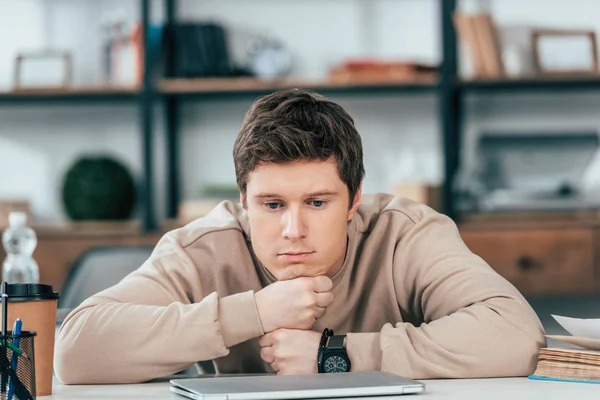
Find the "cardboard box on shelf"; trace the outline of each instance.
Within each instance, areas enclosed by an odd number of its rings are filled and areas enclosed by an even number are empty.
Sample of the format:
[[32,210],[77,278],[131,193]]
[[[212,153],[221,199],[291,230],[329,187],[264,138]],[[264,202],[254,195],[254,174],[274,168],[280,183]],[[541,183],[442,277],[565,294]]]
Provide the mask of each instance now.
[[441,211],[442,201],[441,196],[442,194],[440,186],[422,183],[406,184],[396,184],[391,194],[403,196],[424,204],[438,211]]
[[178,211],[178,219],[180,223],[184,224],[206,215],[224,199],[216,198],[199,198],[201,199],[188,200],[181,202]]

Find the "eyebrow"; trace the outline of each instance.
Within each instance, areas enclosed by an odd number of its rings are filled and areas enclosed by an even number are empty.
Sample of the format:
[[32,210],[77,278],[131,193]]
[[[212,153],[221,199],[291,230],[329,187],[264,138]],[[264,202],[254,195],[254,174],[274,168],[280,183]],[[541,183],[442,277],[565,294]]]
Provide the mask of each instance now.
[[[322,190],[322,191],[318,191],[309,193],[304,195],[306,197],[310,197],[331,196],[338,196],[338,191]],[[283,197],[279,194],[275,193],[259,193],[254,197],[257,199],[276,198],[278,198]]]

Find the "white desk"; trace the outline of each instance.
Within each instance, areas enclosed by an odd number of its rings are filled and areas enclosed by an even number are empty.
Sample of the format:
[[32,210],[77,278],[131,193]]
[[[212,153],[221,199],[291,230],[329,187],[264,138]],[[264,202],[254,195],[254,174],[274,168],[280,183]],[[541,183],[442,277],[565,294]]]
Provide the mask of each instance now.
[[[425,393],[414,396],[404,396],[384,397],[388,399],[417,400],[421,397],[428,399],[495,400],[493,399],[512,400],[522,399],[533,400],[575,399],[580,400],[600,398],[600,385],[590,384],[532,381],[526,378],[505,378],[499,379],[440,380],[425,380],[426,388]],[[142,400],[156,400],[160,399],[183,400],[183,397],[170,393],[168,382],[128,385],[106,385],[70,386],[55,384],[53,396],[39,398],[45,400],[103,399]]]

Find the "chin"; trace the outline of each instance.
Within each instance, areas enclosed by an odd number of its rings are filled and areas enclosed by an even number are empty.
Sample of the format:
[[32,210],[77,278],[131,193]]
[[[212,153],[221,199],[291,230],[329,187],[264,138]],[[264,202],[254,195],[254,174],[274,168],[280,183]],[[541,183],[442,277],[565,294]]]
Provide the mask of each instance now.
[[298,278],[303,277],[313,277],[321,275],[325,275],[325,272],[320,270],[315,269],[302,264],[294,264],[285,267],[277,271],[276,274],[272,274],[279,280],[289,280]]

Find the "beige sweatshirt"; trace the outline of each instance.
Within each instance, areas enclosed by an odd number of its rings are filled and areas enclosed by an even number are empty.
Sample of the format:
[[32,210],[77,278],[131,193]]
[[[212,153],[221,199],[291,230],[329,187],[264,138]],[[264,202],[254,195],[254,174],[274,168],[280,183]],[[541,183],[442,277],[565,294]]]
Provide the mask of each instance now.
[[[454,223],[447,217],[408,199],[383,195],[364,196],[357,213],[348,226],[348,245],[344,266],[334,278],[334,301],[314,327],[317,332],[328,326],[338,334],[347,334],[347,347],[353,371],[382,370],[417,379],[449,377],[457,378],[478,377],[523,376],[533,371],[538,349],[546,343],[539,319],[518,291],[465,246]],[[54,370],[63,383],[120,383],[144,381],[174,373],[197,361],[213,360],[218,371],[224,373],[258,373],[272,370],[260,357],[258,339],[263,333],[253,294],[274,281],[273,276],[253,257],[247,218],[242,207],[225,201],[208,215],[165,235],[158,244],[149,260],[118,284],[88,299],[67,317],[58,334]]]

